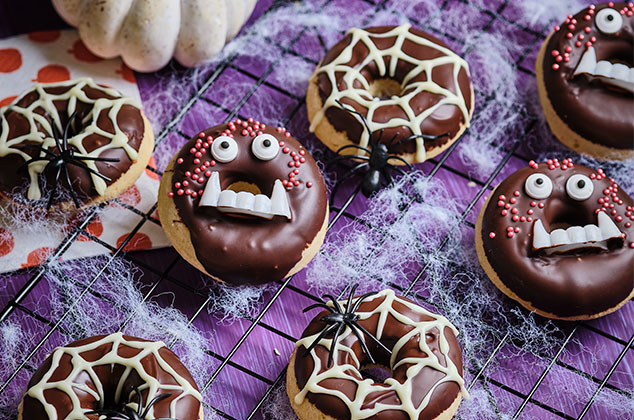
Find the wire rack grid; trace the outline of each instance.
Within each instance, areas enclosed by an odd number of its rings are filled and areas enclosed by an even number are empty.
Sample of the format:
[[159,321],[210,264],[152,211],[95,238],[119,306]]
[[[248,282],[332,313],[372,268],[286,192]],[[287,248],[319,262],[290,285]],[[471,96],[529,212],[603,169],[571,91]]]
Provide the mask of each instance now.
[[[544,353],[545,365],[514,381],[496,375],[488,370],[493,361],[514,344],[508,334],[504,335],[481,360],[467,362],[468,388],[482,388],[488,393],[491,407],[497,418],[561,418],[565,419],[614,418],[609,412],[595,410],[593,404],[603,392],[610,391],[631,399],[630,391],[611,380],[618,367],[630,357],[634,348],[634,330],[626,328],[626,333],[618,333],[599,322],[579,322],[564,327],[559,348]],[[213,372],[200,387],[205,395],[228,392],[229,396],[221,401],[208,397],[204,408],[225,419],[262,418],[263,410],[283,387],[287,357],[302,329],[274,315],[289,296],[310,303],[320,299],[307,291],[302,281],[292,277],[277,283],[256,316],[245,315],[232,339],[220,349],[206,349],[206,353],[217,363]],[[126,247],[145,223],[159,223],[155,216],[156,205],[144,212],[119,200],[120,205],[140,216],[141,220],[125,241],[118,246],[106,243],[90,233],[89,226],[100,210],[90,211],[37,270],[15,274],[24,278],[21,286],[0,311],[0,326],[17,312],[49,328],[13,372],[6,373],[0,387],[0,394],[19,375],[35,371],[32,360],[44,344],[56,334],[73,336],[62,328],[76,302],[65,302],[66,312],[61,317],[50,319],[24,303],[43,280],[52,262],[58,259],[82,236],[99,243],[110,251],[109,260],[90,281],[82,284],[83,290],[80,299],[90,295],[102,299],[106,305],[113,303],[94,290],[93,286],[115,258],[124,258],[151,276],[143,299],[152,299],[164,288],[178,288],[195,304],[187,310],[190,324],[209,315],[206,310],[214,297],[185,280],[182,259],[172,251],[157,251],[166,263],[154,264],[150,253],[128,253]],[[302,93],[290,91],[270,78],[279,64],[289,56],[313,66],[317,65],[318,58],[298,50],[297,45],[305,35],[315,31],[314,27],[304,26],[288,44],[282,44],[273,38],[266,41],[279,50],[279,56],[258,74],[241,66],[239,54],[231,56],[216,67],[156,137],[157,152],[166,141],[186,142],[195,133],[189,132],[183,122],[194,108],[201,106],[227,120],[246,117],[249,101],[262,90],[283,96],[289,104],[282,121],[291,125],[297,120],[305,124],[300,114],[305,111]],[[476,179],[455,165],[454,151],[461,145],[459,140],[445,152],[421,167],[429,177],[454,177],[464,183],[474,184],[477,191],[466,201],[456,229],[474,229],[473,216],[500,176],[518,161],[527,161],[531,158],[522,149],[520,140],[500,145],[501,162],[485,179]],[[495,24],[509,25],[533,37],[514,64],[518,71],[533,79],[535,73],[525,63],[548,32],[548,28],[537,29],[516,23],[509,11],[512,7],[510,0],[492,1],[486,6],[475,5],[463,0],[446,0],[441,3],[437,13],[441,14],[454,7],[461,7],[483,16],[483,32]],[[599,374],[586,372],[582,364],[561,357],[573,338],[593,333],[616,348],[614,356]],[[579,376],[591,384],[591,392],[582,406],[561,406],[539,394],[554,373]],[[271,341],[280,342],[283,349],[272,369],[265,371],[245,362],[239,353],[253,344],[253,337],[263,332],[271,336]],[[357,216],[363,211],[365,200],[359,193],[359,187],[344,188],[345,198],[332,203],[329,230],[350,223],[366,223]],[[209,95],[227,73],[238,74],[251,85],[231,107]],[[434,306],[420,290],[427,267],[423,266],[413,275],[406,286],[394,284],[389,285],[410,298]],[[227,404],[233,388],[224,386],[237,371],[252,386],[240,404]],[[468,45],[465,41],[438,30],[429,24],[435,16],[408,16],[413,24],[459,46]],[[360,6],[379,12],[387,9],[388,0],[359,0]],[[478,113],[498,100],[495,96],[476,92]],[[279,0],[266,3],[260,10],[262,16],[284,6],[286,2]],[[322,54],[329,48],[319,34],[314,34]],[[449,239],[449,232],[435,252],[442,253]],[[361,27],[371,23],[374,15],[370,14],[366,22],[359,22]],[[350,285],[342,285],[339,296],[343,296]],[[418,198],[413,196],[403,206],[403,210]],[[136,315],[131,311],[121,329]],[[526,132],[531,131],[535,122],[529,119]],[[326,8],[336,0],[324,0],[322,7]],[[147,167],[158,175],[163,173],[157,168]],[[385,240],[398,240],[385,233]],[[10,418],[14,415],[4,411],[4,415]],[[466,55],[470,46],[461,52]]]

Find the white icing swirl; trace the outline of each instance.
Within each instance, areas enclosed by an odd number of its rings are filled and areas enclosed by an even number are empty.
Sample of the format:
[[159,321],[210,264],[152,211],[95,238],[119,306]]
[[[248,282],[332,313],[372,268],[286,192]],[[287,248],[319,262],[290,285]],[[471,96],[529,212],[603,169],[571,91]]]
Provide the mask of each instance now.
[[[403,24],[383,33],[371,33],[363,29],[353,28],[347,32],[353,39],[333,61],[318,68],[315,74],[326,73],[332,88],[321,109],[311,122],[310,131],[314,131],[324,117],[327,109],[332,106],[339,107],[337,102],[346,96],[367,109],[367,120],[372,133],[363,132],[359,142],[360,146],[367,147],[370,135],[383,129],[407,126],[415,135],[426,134],[421,132],[421,124],[439,108],[444,105],[456,105],[462,112],[465,124],[469,126],[469,108],[459,87],[458,76],[462,67],[469,74],[468,63],[449,49],[410,32],[411,24]],[[398,61],[408,62],[414,66],[401,81],[401,91],[408,90],[403,95],[382,99],[369,95],[370,84],[360,71],[374,61],[381,77],[395,78]],[[419,45],[435,49],[445,55],[427,60],[423,60],[410,56],[403,51],[403,45],[406,40]],[[457,94],[433,81],[432,73],[435,67],[448,64],[453,64],[453,80]],[[443,96],[437,103],[417,114],[410,105],[410,101],[422,92]],[[408,118],[392,118],[385,122],[374,121],[373,116],[380,107],[398,105]],[[351,60],[354,49],[361,41],[369,51],[363,62],[353,67],[347,65]],[[392,47],[380,50],[371,38],[390,38],[397,37]],[[416,161],[421,162],[425,160],[426,154],[423,138],[417,138]],[[422,72],[426,75],[426,81],[409,82]],[[343,83],[336,83],[336,73],[343,73]],[[360,116],[353,116],[361,123]],[[386,67],[386,57],[389,63]]]
[[[433,313],[396,295],[392,290],[387,289],[363,301],[370,302],[376,299],[383,299],[377,307],[367,312],[359,310],[355,312],[361,322],[378,314],[376,338],[381,339],[388,317],[391,316],[399,322],[413,328],[396,342],[393,348],[389,368],[392,372],[402,365],[409,364],[406,375],[406,380],[402,383],[393,378],[386,379],[379,389],[371,379],[360,379],[349,372],[358,372],[362,367],[352,348],[345,345],[345,340],[352,332],[348,326],[337,339],[332,368],[322,367],[322,362],[314,349],[310,351],[314,367],[304,387],[295,397],[295,403],[299,405],[303,402],[308,393],[332,395],[342,400],[350,410],[352,420],[369,418],[384,410],[401,410],[408,414],[411,419],[417,419],[429,403],[434,390],[443,383],[454,382],[458,384],[464,397],[469,397],[463,379],[454,363],[449,356],[450,347],[444,333],[445,328],[449,328],[457,337],[458,330],[444,317]],[[433,385],[416,408],[414,402],[420,390],[414,388],[413,379],[427,366],[446,375]],[[400,400],[401,406],[377,404],[370,408],[362,408],[365,401],[369,399],[369,394],[378,391],[394,391]],[[328,379],[338,379],[354,381],[357,385],[354,401],[339,390],[327,388],[319,384]],[[418,334],[419,349],[424,355],[420,357],[410,357],[397,361],[397,357],[405,345]],[[443,359],[431,350],[426,340],[426,334],[434,329],[438,330],[439,349]],[[431,317],[430,321],[416,321],[396,309],[395,304],[402,305],[415,314]],[[321,331],[316,334],[303,338],[296,343],[296,348],[302,347],[308,348],[317,338]],[[329,350],[333,344],[332,338],[322,338],[318,344]],[[350,356],[353,365],[340,360],[338,352],[343,352]],[[347,301],[338,301],[345,308]],[[327,302],[331,307],[333,302]]]
[[[59,420],[58,413],[54,405],[47,401],[45,394],[46,390],[55,389],[61,391],[69,397],[72,409],[64,419],[85,419],[85,412],[90,410],[82,408],[76,390],[80,390],[92,396],[97,401],[105,401],[103,385],[94,369],[100,366],[124,366],[125,370],[118,382],[114,399],[120,402],[123,385],[132,372],[136,372],[144,384],[138,387],[140,391],[148,389],[148,395],[152,396],[162,392],[178,392],[178,396],[170,402],[170,417],[176,418],[177,414],[176,408],[179,401],[189,395],[202,402],[202,396],[189,381],[177,373],[175,369],[164,360],[159,351],[167,346],[162,342],[133,341],[126,340],[122,333],[114,333],[94,342],[76,347],[57,347],[50,356],[51,366],[38,383],[28,389],[25,395],[30,397],[41,403],[50,420]],[[149,357],[153,358],[161,369],[171,376],[175,383],[160,383],[158,379],[144,369],[142,361]],[[70,356],[71,371],[65,379],[55,381],[51,380],[64,355]],[[90,362],[85,359],[81,354],[109,344],[113,345],[110,350],[98,359]],[[118,354],[119,349],[123,346],[140,350],[133,357],[127,358]],[[90,378],[96,390],[83,383],[78,378],[81,374],[87,374]],[[148,413],[149,418],[155,418],[153,406]],[[136,402],[128,405],[134,410],[138,409]]]
[[[0,158],[12,154],[17,154],[27,161],[32,157],[17,147],[25,142],[32,142],[46,149],[55,148],[55,142],[51,125],[47,116],[55,123],[58,133],[64,133],[60,116],[54,104],[55,101],[67,101],[66,111],[69,116],[74,113],[78,102],[92,105],[91,111],[81,120],[82,131],[68,139],[69,146],[73,146],[81,156],[98,157],[107,149],[123,148],[132,162],[138,159],[138,152],[129,144],[129,139],[118,125],[117,117],[123,105],[130,105],[140,109],[139,104],[132,98],[123,96],[116,90],[98,85],[90,77],[57,83],[39,83],[23,93],[10,105],[0,108]],[[42,195],[38,181],[38,175],[44,171],[48,161],[38,161],[27,165],[30,181],[27,198],[31,200],[39,200]],[[10,126],[5,116],[9,111],[22,115],[29,123],[29,133],[13,138],[9,138]],[[92,135],[98,135],[110,141],[90,152],[83,146],[83,140]],[[107,114],[114,128],[114,134],[97,127],[98,119],[102,111],[109,109]],[[96,192],[103,196],[107,187],[106,182],[94,174],[90,174]],[[25,108],[17,105],[20,100],[34,91],[38,93],[38,98]],[[84,91],[85,87],[97,90],[113,98],[108,98],[90,99]],[[45,91],[59,87],[72,87],[62,94],[53,94]],[[82,160],[92,170],[98,171],[94,160]],[[36,113],[37,108],[45,111],[45,115]],[[46,157],[45,153],[41,151],[38,157]]]

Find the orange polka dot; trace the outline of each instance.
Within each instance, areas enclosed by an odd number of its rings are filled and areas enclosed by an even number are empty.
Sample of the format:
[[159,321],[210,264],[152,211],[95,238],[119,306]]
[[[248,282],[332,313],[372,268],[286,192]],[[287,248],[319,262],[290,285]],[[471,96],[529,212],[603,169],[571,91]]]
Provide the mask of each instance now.
[[22,268],[26,268],[36,266],[41,264],[46,261],[47,258],[54,252],[54,248],[48,247],[42,247],[36,249],[28,254],[26,263],[22,264]]
[[125,203],[130,206],[134,207],[141,202],[141,193],[136,185],[132,185],[129,189],[122,193],[118,198],[121,201]]
[[[99,217],[95,217],[89,224],[86,228],[85,231],[89,234],[95,237],[100,237],[104,230],[103,225]],[[82,234],[80,234],[77,239],[77,240],[81,242],[85,242],[90,240],[90,238]]]
[[[152,242],[148,235],[137,231],[123,249],[125,252],[129,251],[149,249],[152,247]],[[128,238],[129,234],[124,234],[118,238],[116,244],[117,248],[121,247],[124,241]]]
[[119,70],[116,70],[116,73],[120,75],[123,79],[131,83],[136,83],[136,80],[134,72],[124,63],[121,63],[121,66]]
[[13,250],[14,246],[14,238],[11,232],[8,230],[0,228],[0,257],[9,254]]
[[48,43],[53,42],[60,38],[62,32],[58,30],[52,30],[50,31],[38,31],[28,34],[28,37],[31,41],[43,43]]
[[15,71],[19,69],[22,65],[22,56],[19,50],[12,48],[5,49],[0,49],[0,73],[10,73]]
[[18,97],[14,95],[15,96],[10,96],[0,100],[0,107],[8,106],[10,104]]
[[60,82],[70,80],[71,76],[69,70],[65,66],[53,64],[43,67],[38,71],[37,78],[32,80],[33,82],[44,83],[49,83]]
[[102,58],[98,57],[91,52],[85,45],[81,40],[77,40],[73,45],[67,52],[73,55],[77,60],[85,62],[92,63],[96,62],[103,61]]
[[[153,179],[158,180],[159,178],[158,174],[151,170],[147,168],[146,167],[145,171],[148,176]],[[156,169],[156,162],[154,156],[151,156],[151,158],[148,164],[150,168]]]

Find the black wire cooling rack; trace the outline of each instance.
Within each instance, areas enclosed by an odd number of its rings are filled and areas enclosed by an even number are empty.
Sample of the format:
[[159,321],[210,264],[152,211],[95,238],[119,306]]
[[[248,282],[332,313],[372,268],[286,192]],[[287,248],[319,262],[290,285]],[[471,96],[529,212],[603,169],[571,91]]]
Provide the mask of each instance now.
[[[510,415],[514,419],[521,418],[528,403],[536,405],[554,417],[572,420],[585,418],[600,392],[605,388],[632,399],[629,393],[608,382],[628,351],[634,348],[634,334],[626,341],[585,322],[577,322],[567,330],[559,348],[549,356],[545,356],[547,365],[528,392],[518,390],[485,374],[487,368],[505,346],[513,344],[507,333],[478,367],[467,368],[472,376],[469,388],[477,383],[487,390],[490,402],[499,418]],[[123,202],[117,203],[142,218],[126,239],[116,248],[89,233],[87,228],[103,206],[87,213],[42,265],[32,275],[0,312],[0,325],[8,320],[12,313],[19,311],[47,325],[49,329],[25,358],[0,386],[1,394],[22,369],[35,371],[29,362],[38,351],[57,330],[63,332],[63,323],[77,302],[69,302],[66,311],[57,319],[47,319],[22,304],[50,269],[51,263],[58,260],[81,235],[85,236],[107,248],[111,253],[108,261],[92,279],[84,284],[80,300],[89,294],[109,301],[91,288],[114,259],[120,257],[155,275],[156,279],[144,294],[146,301],[163,281],[173,282],[199,297],[201,303],[189,319],[190,324],[209,306],[212,297],[181,282],[171,271],[180,260],[177,255],[162,269],[158,269],[139,259],[137,254],[125,252],[126,246],[145,223],[160,223],[153,216],[157,204],[144,213]],[[241,109],[258,88],[264,85],[295,99],[298,103],[281,122],[289,122],[304,105],[304,99],[266,80],[276,66],[289,54],[315,67],[318,62],[294,50],[293,46],[310,27],[306,25],[288,45],[282,45],[271,39],[266,40],[281,51],[280,56],[267,67],[259,77],[235,65],[236,54],[218,65],[180,110],[165,126],[155,139],[157,148],[171,134],[176,133],[186,141],[191,136],[178,130],[178,125],[193,106],[199,101],[204,101],[227,114],[226,120],[248,117],[241,114]],[[265,390],[252,408],[246,419],[260,418],[262,408],[283,383],[287,369],[281,370],[275,379],[270,379],[231,359],[258,326],[292,343],[296,339],[275,326],[263,321],[263,317],[279,298],[283,291],[288,290],[316,301],[320,298],[290,284],[292,277],[276,284],[276,289],[256,317],[243,316],[250,324],[225,356],[208,350],[206,353],[220,362],[209,378],[200,386],[203,393],[208,390],[227,366],[238,370],[265,385]],[[535,398],[535,393],[555,366],[566,369],[598,385],[576,418]],[[589,330],[619,345],[622,349],[603,377],[595,377],[559,359],[566,346],[581,329]],[[475,225],[466,219],[480,198],[491,193],[493,181],[512,157],[528,162],[529,158],[518,152],[519,140],[507,146],[499,146],[505,155],[491,175],[484,181],[473,180],[469,175],[448,165],[447,161],[460,143],[460,139],[438,158],[431,160],[433,167],[427,176],[434,177],[441,168],[478,185],[479,190],[461,214],[456,229],[461,225],[473,229]],[[534,70],[522,66],[523,61],[547,35],[549,28],[538,31],[515,22],[502,14],[511,2],[506,0],[491,10],[462,0],[445,0],[437,13],[441,13],[453,2],[463,3],[489,18],[484,30],[501,21],[535,36],[535,42],[527,47],[514,63],[517,70],[535,78]],[[239,72],[253,80],[252,87],[231,110],[203,96],[227,69]],[[343,218],[360,223],[366,223],[347,211],[361,189],[356,188],[337,206],[331,205],[330,229]],[[521,400],[521,404],[511,413],[498,407],[490,386],[498,387]],[[426,266],[416,273],[407,287],[389,284],[401,294],[433,306],[427,299],[413,290],[425,274]],[[410,17],[413,24],[464,47],[465,42],[448,33],[440,32],[427,24],[437,15],[433,15],[420,20]],[[387,0],[362,0],[377,13],[386,9]],[[226,419],[236,419],[222,409],[205,402],[205,408]],[[484,96],[476,91],[482,102],[479,112],[496,101],[495,96]],[[285,1],[275,0],[263,14],[267,14],[284,5]],[[436,251],[441,252],[450,239],[450,231]],[[373,14],[366,21],[358,23],[361,28],[372,21]],[[417,197],[411,197],[411,201],[403,206],[403,212]],[[0,408],[8,418],[15,415]],[[346,293],[346,285],[340,292],[340,297]],[[325,52],[328,48],[320,37]],[[154,167],[149,170],[161,175]],[[526,128],[529,132],[535,121]],[[122,328],[135,314],[131,314]],[[479,116],[476,112],[474,124]]]

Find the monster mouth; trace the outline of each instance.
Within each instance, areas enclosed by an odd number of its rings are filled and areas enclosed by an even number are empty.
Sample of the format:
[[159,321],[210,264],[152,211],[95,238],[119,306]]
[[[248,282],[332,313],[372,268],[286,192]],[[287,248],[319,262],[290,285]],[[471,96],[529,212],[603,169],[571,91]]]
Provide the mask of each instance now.
[[256,194],[246,191],[234,191],[230,189],[221,189],[219,172],[212,172],[199,203],[199,206],[207,206],[217,208],[220,212],[234,214],[253,216],[270,220],[275,216],[283,216],[290,220],[291,214],[287,194],[280,179],[276,179],[274,185],[270,198],[263,194]]
[[540,219],[536,220],[533,225],[533,250],[545,253],[546,255],[559,254],[582,249],[590,249],[607,250],[609,242],[618,239],[623,243],[623,234],[608,215],[604,212],[599,212],[597,218],[598,220],[597,225],[591,224],[583,226],[571,226],[566,229],[556,229],[549,233],[545,229]]
[[573,76],[580,74],[587,74],[594,77],[599,77],[604,83],[612,85],[633,93],[634,93],[634,68],[628,66],[620,63],[612,63],[606,60],[597,61],[596,54],[594,47],[589,47],[585,52],[575,70]]

